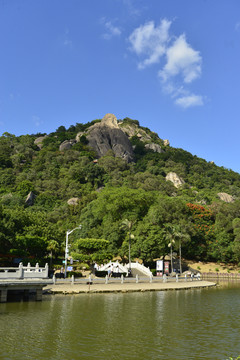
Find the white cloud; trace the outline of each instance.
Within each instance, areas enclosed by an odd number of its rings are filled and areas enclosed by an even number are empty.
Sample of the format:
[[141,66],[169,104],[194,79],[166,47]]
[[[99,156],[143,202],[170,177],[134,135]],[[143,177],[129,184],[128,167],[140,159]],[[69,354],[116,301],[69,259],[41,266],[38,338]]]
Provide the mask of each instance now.
[[170,39],[169,34],[169,29],[171,25],[171,21],[164,19],[160,23],[160,25],[155,27],[155,25],[153,21],[148,22],[141,26],[135,29],[129,37],[129,41],[131,44],[131,50],[138,55],[146,58],[138,64],[139,69],[144,69],[145,67],[159,62],[161,57],[165,54],[167,44]]
[[203,100],[202,96],[198,95],[191,94],[191,95],[180,97],[175,100],[175,104],[180,106],[184,108],[188,108],[194,106],[202,106],[203,104]]
[[169,95],[173,98],[175,98],[181,96],[185,96],[189,94],[189,92],[183,85],[174,83],[175,82],[169,81],[168,82],[162,83],[162,89],[164,93]]
[[108,40],[115,36],[120,36],[122,32],[120,28],[116,26],[113,25],[111,21],[105,21],[104,17],[101,21],[104,25],[107,32],[103,34],[103,38],[107,40]]
[[235,24],[235,30],[238,31],[240,30],[240,22],[239,22]]
[[32,116],[32,120],[37,128],[38,127],[42,124],[42,121],[39,119],[41,118],[36,115],[34,115]]
[[185,35],[180,35],[175,41],[172,46],[168,47],[166,54],[167,58],[167,62],[164,67],[159,73],[159,75],[163,81],[167,81],[170,78],[179,74],[181,74],[185,83],[190,83],[201,75],[201,63],[202,59],[198,51],[195,51],[186,41]]
[[162,64],[158,73],[164,93],[169,95],[174,99],[176,104],[185,108],[203,105],[203,96],[192,94],[188,88],[192,82],[201,76],[202,66],[202,58],[199,51],[195,50],[187,41],[184,33],[177,37],[170,34],[171,21],[167,19],[162,19],[159,26],[155,26],[154,21],[150,21],[136,28],[131,34],[128,39],[131,45],[131,49],[140,59],[138,66],[139,69],[144,69],[148,66],[162,62]]
[[63,45],[67,47],[72,47],[72,40],[70,40],[69,35],[69,29],[66,29],[64,34]]
[[141,4],[135,4],[138,6],[135,6],[133,1],[131,0],[123,0],[123,4],[127,7],[127,13],[131,15],[132,16],[140,16],[140,15],[142,11],[139,6]]

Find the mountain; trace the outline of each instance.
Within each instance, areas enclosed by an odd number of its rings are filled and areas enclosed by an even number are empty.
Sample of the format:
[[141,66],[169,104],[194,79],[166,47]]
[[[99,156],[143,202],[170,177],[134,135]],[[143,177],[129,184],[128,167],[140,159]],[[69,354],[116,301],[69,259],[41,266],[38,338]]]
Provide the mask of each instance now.
[[131,221],[134,238],[132,242],[132,256],[148,261],[168,253],[168,240],[170,233],[174,234],[176,252],[181,239],[183,256],[197,259],[240,263],[240,175],[234,172],[197,157],[184,150],[171,147],[169,141],[162,139],[148,128],[141,127],[138,121],[127,118],[118,121],[113,114],[106,114],[103,119],[97,119],[84,124],[80,123],[70,126],[68,130],[62,125],[54,133],[16,136],[5,132],[0,138],[0,216],[1,222],[0,239],[1,253],[22,256],[33,256],[41,261],[48,253],[59,255],[64,253],[65,232],[81,223],[82,227],[81,233],[75,232],[71,235],[72,243],[72,254],[81,261],[89,259],[79,251],[77,238],[90,239],[106,239],[107,249],[92,252],[91,260],[99,260],[115,255],[126,256],[128,252],[128,238],[121,225],[124,219]]

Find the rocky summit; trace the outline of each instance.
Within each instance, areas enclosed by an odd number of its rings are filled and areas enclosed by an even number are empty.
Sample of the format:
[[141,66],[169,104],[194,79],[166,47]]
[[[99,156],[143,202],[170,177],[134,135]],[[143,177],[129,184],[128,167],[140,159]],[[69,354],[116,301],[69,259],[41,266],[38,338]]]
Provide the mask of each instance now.
[[103,156],[110,150],[112,150],[116,157],[120,157],[129,162],[133,161],[134,157],[133,149],[130,141],[127,135],[120,129],[118,124],[117,119],[114,114],[106,114],[103,118],[101,122],[95,124],[89,127],[86,135],[88,142],[88,146],[94,149],[99,157]]

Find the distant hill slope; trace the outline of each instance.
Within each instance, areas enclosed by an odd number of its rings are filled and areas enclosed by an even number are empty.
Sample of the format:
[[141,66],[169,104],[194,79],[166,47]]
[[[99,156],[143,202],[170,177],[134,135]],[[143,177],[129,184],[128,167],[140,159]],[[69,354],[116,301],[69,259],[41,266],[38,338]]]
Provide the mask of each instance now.
[[[115,255],[126,256],[128,251],[128,238],[125,231],[121,228],[121,222],[126,218],[133,222],[132,230],[135,236],[132,245],[132,255],[149,261],[167,252],[171,227],[175,240],[175,249],[177,253],[181,239],[184,256],[206,260],[240,262],[240,175],[199,158],[184,150],[171,147],[168,140],[164,140],[149,129],[140,126],[138,121],[127,118],[118,121],[113,114],[108,114],[102,119],[98,119],[88,123],[72,125],[67,129],[62,125],[54,133],[16,136],[5,132],[0,138],[0,169],[1,223],[0,240],[1,252],[32,256],[40,258],[50,253],[59,254],[63,252],[62,248],[65,238],[65,231],[82,222],[82,232],[71,235],[74,244],[77,237],[104,238],[109,241],[107,252],[94,254],[101,257]],[[81,254],[75,245],[72,252],[81,260],[87,260],[86,255]]]

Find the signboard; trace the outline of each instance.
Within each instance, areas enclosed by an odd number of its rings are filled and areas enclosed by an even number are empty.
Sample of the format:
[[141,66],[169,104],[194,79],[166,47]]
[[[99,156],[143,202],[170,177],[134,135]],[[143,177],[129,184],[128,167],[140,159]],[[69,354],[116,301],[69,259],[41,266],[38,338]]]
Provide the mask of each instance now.
[[163,271],[163,260],[157,260],[156,263],[156,271]]
[[168,261],[165,261],[164,264],[164,272],[165,274],[169,274],[169,265],[170,265]]
[[72,271],[73,269],[73,267],[72,266],[68,266],[67,269],[67,271]]

